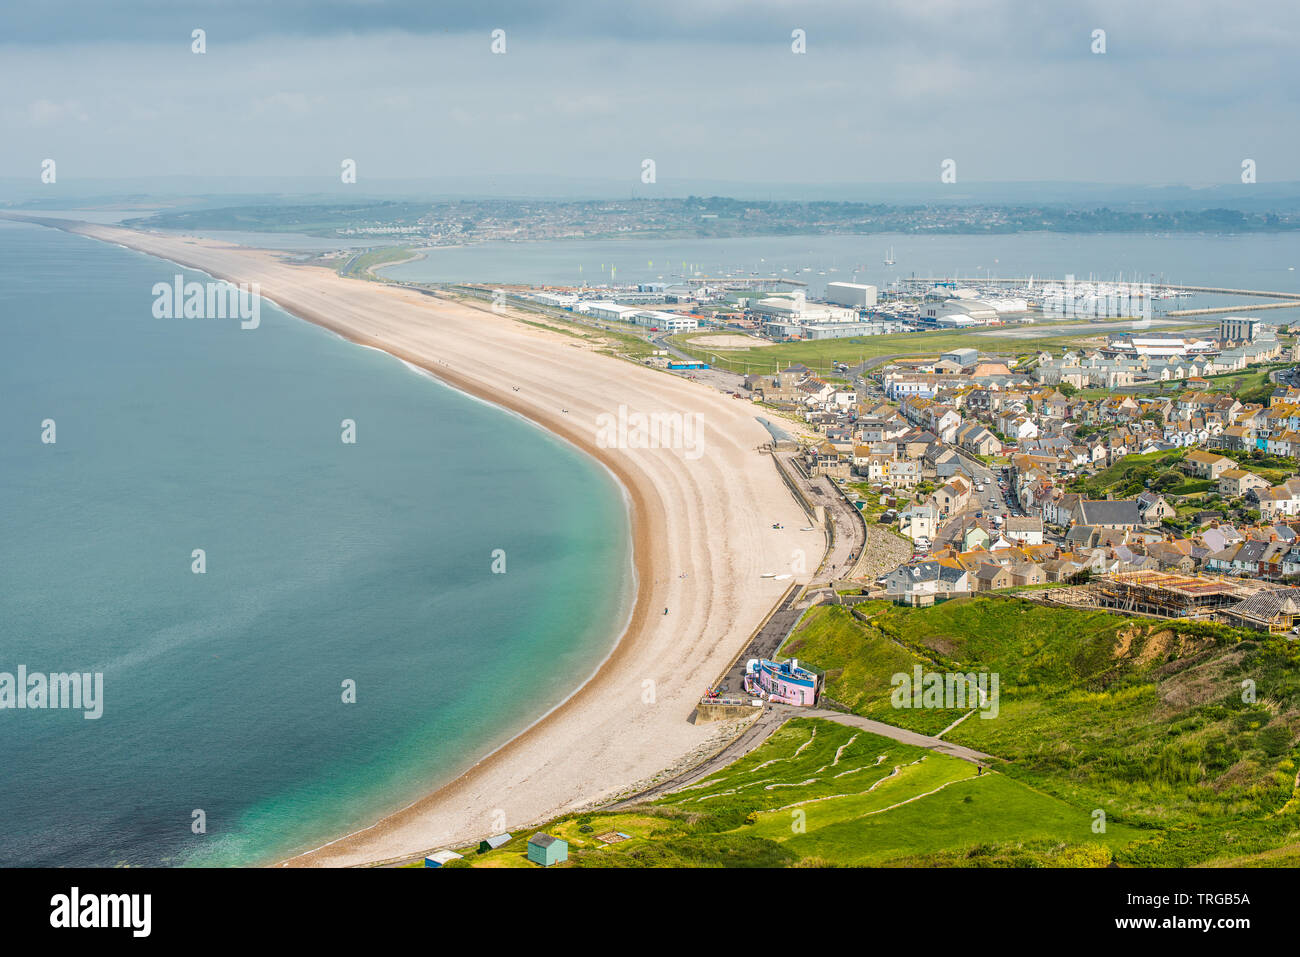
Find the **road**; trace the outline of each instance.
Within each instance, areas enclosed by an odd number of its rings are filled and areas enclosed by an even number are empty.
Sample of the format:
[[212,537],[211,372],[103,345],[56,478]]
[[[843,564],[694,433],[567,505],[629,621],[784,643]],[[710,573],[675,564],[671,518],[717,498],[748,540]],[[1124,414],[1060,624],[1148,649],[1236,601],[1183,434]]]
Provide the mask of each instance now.
[[907,744],[925,748],[977,764],[984,764],[995,759],[991,755],[935,737],[921,734],[860,716],[822,709],[803,709],[791,708],[788,717],[800,716],[822,718]]
[[657,798],[665,794],[697,782],[714,773],[756,749],[793,715],[785,714],[781,706],[767,706],[762,714],[729,744],[712,757],[691,769],[622,801],[610,805],[607,810],[619,810]]
[[997,759],[977,750],[859,716],[823,709],[807,709],[784,705],[768,705],[757,719],[726,747],[694,768],[631,797],[610,806],[608,810],[619,810],[654,799],[698,782],[718,772],[756,749],[789,719],[797,717],[814,717],[832,721],[906,744],[920,747],[983,766]]
[[983,493],[972,491],[972,495],[980,501],[977,510],[984,511],[986,516],[994,514],[1007,515],[1021,514],[1018,505],[999,489],[998,481],[1003,475],[954,446],[953,448],[961,458],[968,472],[978,483],[982,482],[986,487]]
[[[707,370],[688,370],[674,371],[675,374],[701,382],[724,392],[734,393],[748,400],[752,395],[744,386],[744,375],[721,368],[714,367]],[[649,333],[649,342],[656,348],[665,350],[674,358],[693,362],[698,358],[690,355],[669,341],[671,333]]]
[[795,461],[798,456],[796,452],[777,451],[772,454],[779,456],[788,476],[800,487],[810,503],[823,506],[835,529],[832,544],[819,569],[810,568],[814,582],[827,582],[847,577],[854,567],[865,545],[866,533],[861,515],[827,476],[808,477]]
[[792,630],[808,606],[808,602],[799,600],[804,589],[795,588],[770,616],[729,669],[723,678],[719,687],[724,693],[743,693],[743,678],[747,661],[752,658],[772,659],[776,651]]
[[[919,349],[908,352],[878,356],[872,358],[849,369],[849,377],[864,376],[872,369],[896,360],[937,355],[935,351],[928,352]],[[998,353],[986,353],[982,352],[981,355],[993,360],[1012,358]]]
[[831,549],[814,580],[830,583],[849,578],[856,567],[866,545],[866,530],[862,514],[847,499],[829,477],[822,476],[813,480],[813,503],[825,505],[834,529],[834,536]]
[[973,518],[980,512],[986,519],[993,515],[1012,516],[1024,514],[1010,492],[1004,493],[999,487],[998,482],[1002,475],[954,446],[950,446],[961,457],[963,468],[977,483],[982,482],[986,489],[982,493],[972,489],[971,496],[976,503],[945,522],[935,543],[936,548],[948,544],[953,538],[960,525],[958,520]]

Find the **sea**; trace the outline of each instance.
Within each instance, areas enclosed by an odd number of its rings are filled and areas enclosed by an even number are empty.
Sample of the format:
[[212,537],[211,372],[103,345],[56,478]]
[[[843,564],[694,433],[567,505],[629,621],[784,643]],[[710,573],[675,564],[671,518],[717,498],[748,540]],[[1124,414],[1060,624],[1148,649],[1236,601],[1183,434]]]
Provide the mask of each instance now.
[[102,675],[101,715],[75,709],[0,709],[0,865],[64,866],[249,865],[269,863],[365,826],[450,780],[564,700],[609,654],[629,617],[635,592],[627,503],[622,488],[598,462],[522,418],[459,392],[383,353],[351,344],[263,301],[259,328],[245,329],[234,319],[156,319],[154,285],[210,277],[130,250],[39,226],[0,221],[0,673]]
[[[1150,284],[1156,291],[1168,283],[1300,293],[1300,234],[1283,232],[1234,235],[1178,234],[1044,234],[926,234],[752,236],[731,238],[645,239],[494,242],[422,250],[423,258],[378,269],[386,277],[417,282],[488,282],[568,285],[671,281],[687,277],[773,277],[806,282],[808,295],[819,296],[832,281],[869,283],[887,291],[898,279],[952,277],[973,283],[996,278],[1034,279],[1036,285],[1073,276],[1077,280]],[[1154,312],[1264,301],[1208,294],[1156,302]],[[1252,313],[1267,322],[1296,322],[1300,309],[1287,308]]]

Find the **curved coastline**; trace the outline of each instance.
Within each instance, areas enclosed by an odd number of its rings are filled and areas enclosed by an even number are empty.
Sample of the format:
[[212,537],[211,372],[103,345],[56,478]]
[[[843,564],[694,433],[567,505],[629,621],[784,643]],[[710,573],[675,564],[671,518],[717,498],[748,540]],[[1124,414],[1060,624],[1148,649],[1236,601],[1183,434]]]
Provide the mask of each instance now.
[[[417,801],[370,824],[280,862],[279,866],[380,864],[409,858],[440,847],[466,843],[486,832],[482,821],[484,795],[521,791],[522,810],[508,820],[512,828],[526,827],[586,801],[609,796],[666,767],[707,734],[685,723],[689,712],[658,710],[653,719],[619,712],[633,710],[627,690],[645,685],[640,676],[667,652],[681,652],[682,660],[672,660],[675,679],[710,680],[777,596],[767,596],[770,586],[703,583],[721,593],[718,609],[708,591],[701,609],[688,609],[710,628],[726,629],[721,636],[683,634],[678,638],[649,612],[674,591],[669,574],[685,560],[711,557],[707,548],[694,557],[667,545],[666,536],[651,533],[671,525],[663,491],[700,495],[700,488],[670,488],[680,475],[648,477],[629,454],[602,448],[567,410],[544,409],[520,394],[492,385],[389,339],[363,332],[353,323],[300,300],[259,290],[262,296],[293,316],[314,323],[349,341],[382,351],[465,393],[520,416],[569,443],[609,470],[623,490],[629,510],[635,595],[624,629],[606,657],[563,701],[453,779]],[[188,241],[69,221],[20,217],[162,258],[231,282],[249,281],[248,270],[227,268],[214,253],[222,248],[216,241]],[[587,783],[559,784],[566,777],[555,767],[570,760],[557,752],[556,742],[582,742],[587,727],[630,735],[642,752],[618,762],[629,767],[609,768],[610,741],[599,744],[606,761],[574,759]],[[405,298],[407,305],[464,310],[459,304],[383,285],[330,276],[321,286],[363,285],[375,303]],[[745,491],[761,490],[764,507],[795,507],[769,464],[762,473],[745,477]],[[652,375],[665,393],[694,388],[689,397],[743,421],[721,398],[695,385],[632,367],[632,373]],[[751,513],[743,517],[749,545],[770,537]],[[680,709],[699,696],[674,680],[672,703]],[[755,572],[763,556],[748,554],[746,564]],[[701,588],[684,588],[688,599],[699,600]],[[246,248],[226,245],[224,251],[248,255]],[[432,825],[452,820],[442,831]],[[599,361],[624,365],[606,356]],[[762,429],[751,417],[751,429]]]
[[[391,818],[406,814],[425,802],[450,796],[459,785],[464,786],[480,767],[498,757],[506,757],[512,748],[524,747],[529,734],[562,711],[607,668],[616,666],[620,649],[648,616],[648,592],[640,587],[651,571],[646,536],[645,518],[650,512],[649,502],[616,457],[610,456],[559,417],[543,420],[522,403],[478,387],[453,372],[377,340],[351,334],[349,330],[318,315],[304,316],[264,293],[263,297],[294,318],[317,325],[346,341],[379,351],[434,377],[438,382],[504,411],[514,414],[582,452],[612,475],[621,490],[627,506],[631,550],[634,596],[620,633],[609,652],[583,681],[571,690],[565,698],[500,745],[483,755],[461,774],[425,796],[371,824],[274,863],[274,866],[292,866],[292,862],[383,826]],[[219,280],[240,282],[234,275],[222,275],[200,264],[167,257],[154,256],[181,267],[202,272]],[[144,251],[118,242],[113,244],[139,253]],[[380,860],[367,863],[379,865],[390,861]]]

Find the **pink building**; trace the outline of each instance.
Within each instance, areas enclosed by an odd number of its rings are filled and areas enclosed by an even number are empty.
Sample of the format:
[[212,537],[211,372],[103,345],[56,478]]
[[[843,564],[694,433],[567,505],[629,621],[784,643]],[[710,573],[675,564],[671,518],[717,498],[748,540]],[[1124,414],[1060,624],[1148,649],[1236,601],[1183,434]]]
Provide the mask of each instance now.
[[779,663],[763,659],[752,659],[747,662],[745,680],[745,689],[752,694],[760,695],[770,701],[794,705],[812,706],[816,702],[819,678],[815,673],[799,667],[796,659]]

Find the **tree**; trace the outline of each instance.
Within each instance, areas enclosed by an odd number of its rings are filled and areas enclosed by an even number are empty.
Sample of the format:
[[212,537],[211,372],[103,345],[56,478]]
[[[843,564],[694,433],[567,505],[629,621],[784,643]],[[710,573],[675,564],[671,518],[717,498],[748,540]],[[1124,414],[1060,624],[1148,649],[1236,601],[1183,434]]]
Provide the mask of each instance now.
[[1158,490],[1165,490],[1182,484],[1183,478],[1178,473],[1171,469],[1164,472],[1154,479],[1152,483],[1152,487]]

